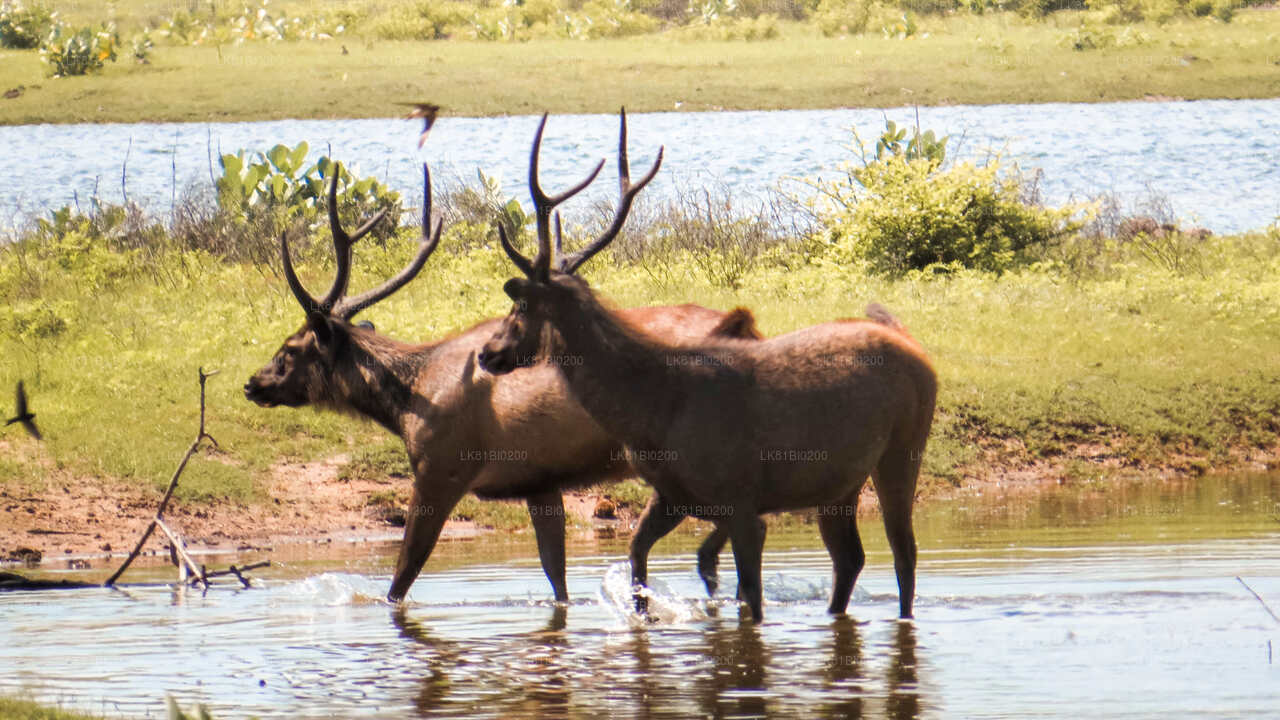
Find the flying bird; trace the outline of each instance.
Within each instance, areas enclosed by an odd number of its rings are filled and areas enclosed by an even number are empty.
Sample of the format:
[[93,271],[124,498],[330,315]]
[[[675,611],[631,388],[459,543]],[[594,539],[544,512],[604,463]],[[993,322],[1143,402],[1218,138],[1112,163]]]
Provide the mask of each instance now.
[[435,120],[438,113],[441,109],[439,105],[428,103],[398,103],[413,108],[406,116],[406,119],[422,118],[424,122],[424,126],[418,142],[419,149],[425,144],[428,134]]
[[23,382],[20,380],[17,385],[16,398],[16,416],[6,421],[5,425],[7,426],[19,421],[25,429],[37,440],[43,439],[34,422],[35,415],[29,411],[28,404]]

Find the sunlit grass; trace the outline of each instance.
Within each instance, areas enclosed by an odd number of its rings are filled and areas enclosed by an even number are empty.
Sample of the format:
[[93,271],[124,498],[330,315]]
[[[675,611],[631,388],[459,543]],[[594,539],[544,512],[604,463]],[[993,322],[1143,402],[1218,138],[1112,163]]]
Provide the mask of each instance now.
[[[613,112],[622,104],[636,111],[815,108],[1021,102],[1086,102],[1142,98],[1148,95],[1200,98],[1274,97],[1280,94],[1280,70],[1274,49],[1280,26],[1280,13],[1245,9],[1229,24],[1203,19],[1133,25],[1134,44],[1086,51],[1071,50],[1067,36],[1083,21],[1078,13],[1057,13],[1044,21],[1028,21],[1013,13],[920,17],[918,34],[906,40],[888,39],[877,31],[845,38],[826,38],[810,25],[785,24],[778,39],[755,42],[690,41],[664,35],[582,41],[549,39],[507,43],[467,41],[397,42],[355,37],[326,41],[156,48],[149,64],[111,63],[101,75],[49,80],[35,51],[0,51],[0,88],[27,87],[20,97],[0,103],[0,123],[252,120],[281,118],[384,117],[398,113],[397,102],[431,100],[457,115],[480,116],[542,112]],[[1102,25],[1102,32],[1121,32],[1124,28]]]
[[[667,276],[601,260],[589,274],[599,291],[619,306],[695,302],[724,310],[742,304],[754,310],[765,333],[776,334],[835,318],[860,315],[867,302],[882,302],[899,316],[928,350],[941,377],[938,418],[925,470],[934,481],[954,481],[977,458],[978,439],[1015,442],[1014,454],[1032,459],[1057,455],[1080,443],[1115,443],[1128,464],[1159,463],[1176,454],[1200,458],[1205,466],[1230,466],[1232,451],[1274,444],[1280,410],[1280,332],[1280,246],[1274,236],[1255,235],[1210,240],[1205,274],[1173,272],[1137,258],[1121,262],[1094,278],[1033,269],[997,276],[974,273],[892,280],[819,264],[780,269],[761,262],[735,291],[712,285],[699,267],[667,267]],[[0,476],[11,482],[37,482],[53,473],[103,477],[161,486],[197,428],[197,366],[221,371],[209,381],[208,425],[223,451],[198,458],[185,474],[181,491],[187,498],[226,497],[249,502],[264,498],[268,469],[282,458],[304,461],[348,452],[376,472],[398,468],[397,442],[368,422],[314,410],[262,409],[244,400],[240,386],[302,322],[302,313],[280,278],[255,268],[187,258],[184,270],[159,283],[146,274],[101,293],[82,293],[73,282],[60,284],[42,301],[67,304],[69,328],[58,338],[25,342],[0,334],[0,389],[24,379],[47,440],[43,448],[9,430],[0,453]],[[506,311],[509,302],[499,288],[513,270],[495,248],[460,253],[441,249],[414,283],[362,315],[387,333],[404,340],[435,339]],[[408,259],[410,240],[360,248],[352,288],[368,287]],[[315,287],[327,282],[329,268],[307,266],[302,276]]]

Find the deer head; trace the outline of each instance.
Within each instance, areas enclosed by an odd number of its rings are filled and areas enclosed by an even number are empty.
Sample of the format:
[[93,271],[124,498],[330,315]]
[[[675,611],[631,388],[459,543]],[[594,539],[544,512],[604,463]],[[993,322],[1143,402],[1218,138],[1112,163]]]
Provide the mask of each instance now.
[[335,169],[328,191],[327,206],[337,265],[334,281],[326,294],[318,300],[305,289],[294,270],[287,235],[281,235],[281,256],[284,275],[291,290],[306,315],[305,324],[284,342],[270,362],[251,377],[244,387],[245,397],[263,407],[282,405],[296,407],[333,399],[330,385],[335,371],[348,351],[353,335],[373,331],[350,323],[356,314],[392,294],[415,278],[439,242],[443,221],[437,222],[434,232],[430,232],[431,192],[429,168],[423,163],[424,195],[422,221],[422,242],[415,256],[401,272],[378,287],[353,297],[346,297],[353,244],[370,231],[386,214],[381,210],[352,233],[346,232],[339,221],[336,194],[340,169]]
[[534,138],[530,161],[529,184],[536,212],[539,249],[533,260],[526,258],[511,243],[503,227],[499,225],[499,236],[504,251],[525,276],[509,279],[502,288],[515,304],[498,331],[484,347],[479,358],[482,367],[495,374],[503,374],[532,361],[542,348],[547,321],[557,310],[581,302],[590,292],[585,281],[574,275],[579,268],[616,238],[624,224],[637,194],[654,178],[662,163],[664,149],[660,148],[652,167],[637,183],[631,184],[627,151],[627,129],[625,109],[620,112],[620,135],[618,156],[619,198],[611,224],[605,231],[582,249],[567,255],[562,252],[562,233],[559,213],[555,213],[554,251],[551,230],[551,220],[555,207],[587,187],[597,176],[604,164],[603,159],[585,180],[559,195],[549,196],[542,190],[538,177],[538,158],[547,116],[543,116]]

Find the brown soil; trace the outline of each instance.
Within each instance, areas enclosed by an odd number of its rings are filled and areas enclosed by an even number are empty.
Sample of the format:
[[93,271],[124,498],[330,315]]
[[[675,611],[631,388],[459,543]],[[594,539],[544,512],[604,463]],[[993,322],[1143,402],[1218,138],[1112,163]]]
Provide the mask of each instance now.
[[[405,489],[405,479],[343,480],[337,474],[349,459],[342,454],[321,462],[275,465],[268,491],[269,503],[248,506],[232,502],[194,503],[172,502],[164,517],[193,549],[249,549],[310,542],[397,540],[402,534],[393,509],[369,502],[370,495]],[[155,490],[106,480],[66,476],[38,493],[0,486],[0,562],[24,563],[40,558],[45,568],[91,556],[122,556],[130,551],[153,515],[161,493]],[[1184,479],[1213,471],[1272,471],[1280,467],[1280,446],[1234,450],[1227,461],[1212,465],[1188,450],[1169,447],[1160,462],[1138,462],[1126,453],[1122,437],[1079,444],[1052,458],[1033,458],[1017,440],[986,438],[979,441],[979,460],[958,470],[959,484],[938,480],[922,483],[920,499],[932,502],[976,493],[1025,494],[1096,477],[1168,480]],[[607,534],[629,534],[640,508],[616,506],[590,491],[568,495],[565,502],[570,521]],[[444,539],[462,539],[493,531],[468,521],[451,521],[445,526]],[[876,513],[875,495],[867,486],[860,507],[863,512]],[[166,552],[163,540],[154,537],[147,543],[150,555]]]

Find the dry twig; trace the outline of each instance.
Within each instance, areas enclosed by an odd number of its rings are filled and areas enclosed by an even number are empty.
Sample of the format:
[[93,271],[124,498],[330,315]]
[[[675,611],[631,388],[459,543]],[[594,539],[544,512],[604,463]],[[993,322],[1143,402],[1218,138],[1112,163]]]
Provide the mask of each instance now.
[[148,526],[137,544],[121,566],[103,585],[107,587],[112,587],[141,552],[145,544],[157,527],[169,537],[173,551],[182,561],[179,565],[184,571],[188,570],[208,588],[208,577],[204,570],[192,560],[178,537],[163,522],[162,517],[176,489],[180,477],[191,457],[197,452],[203,441],[207,439],[214,447],[218,447],[217,441],[206,432],[205,425],[206,394],[205,389],[207,379],[216,374],[217,370],[207,373],[199,367],[200,399],[200,415],[198,435],[181,460],[158,507],[154,518]]

